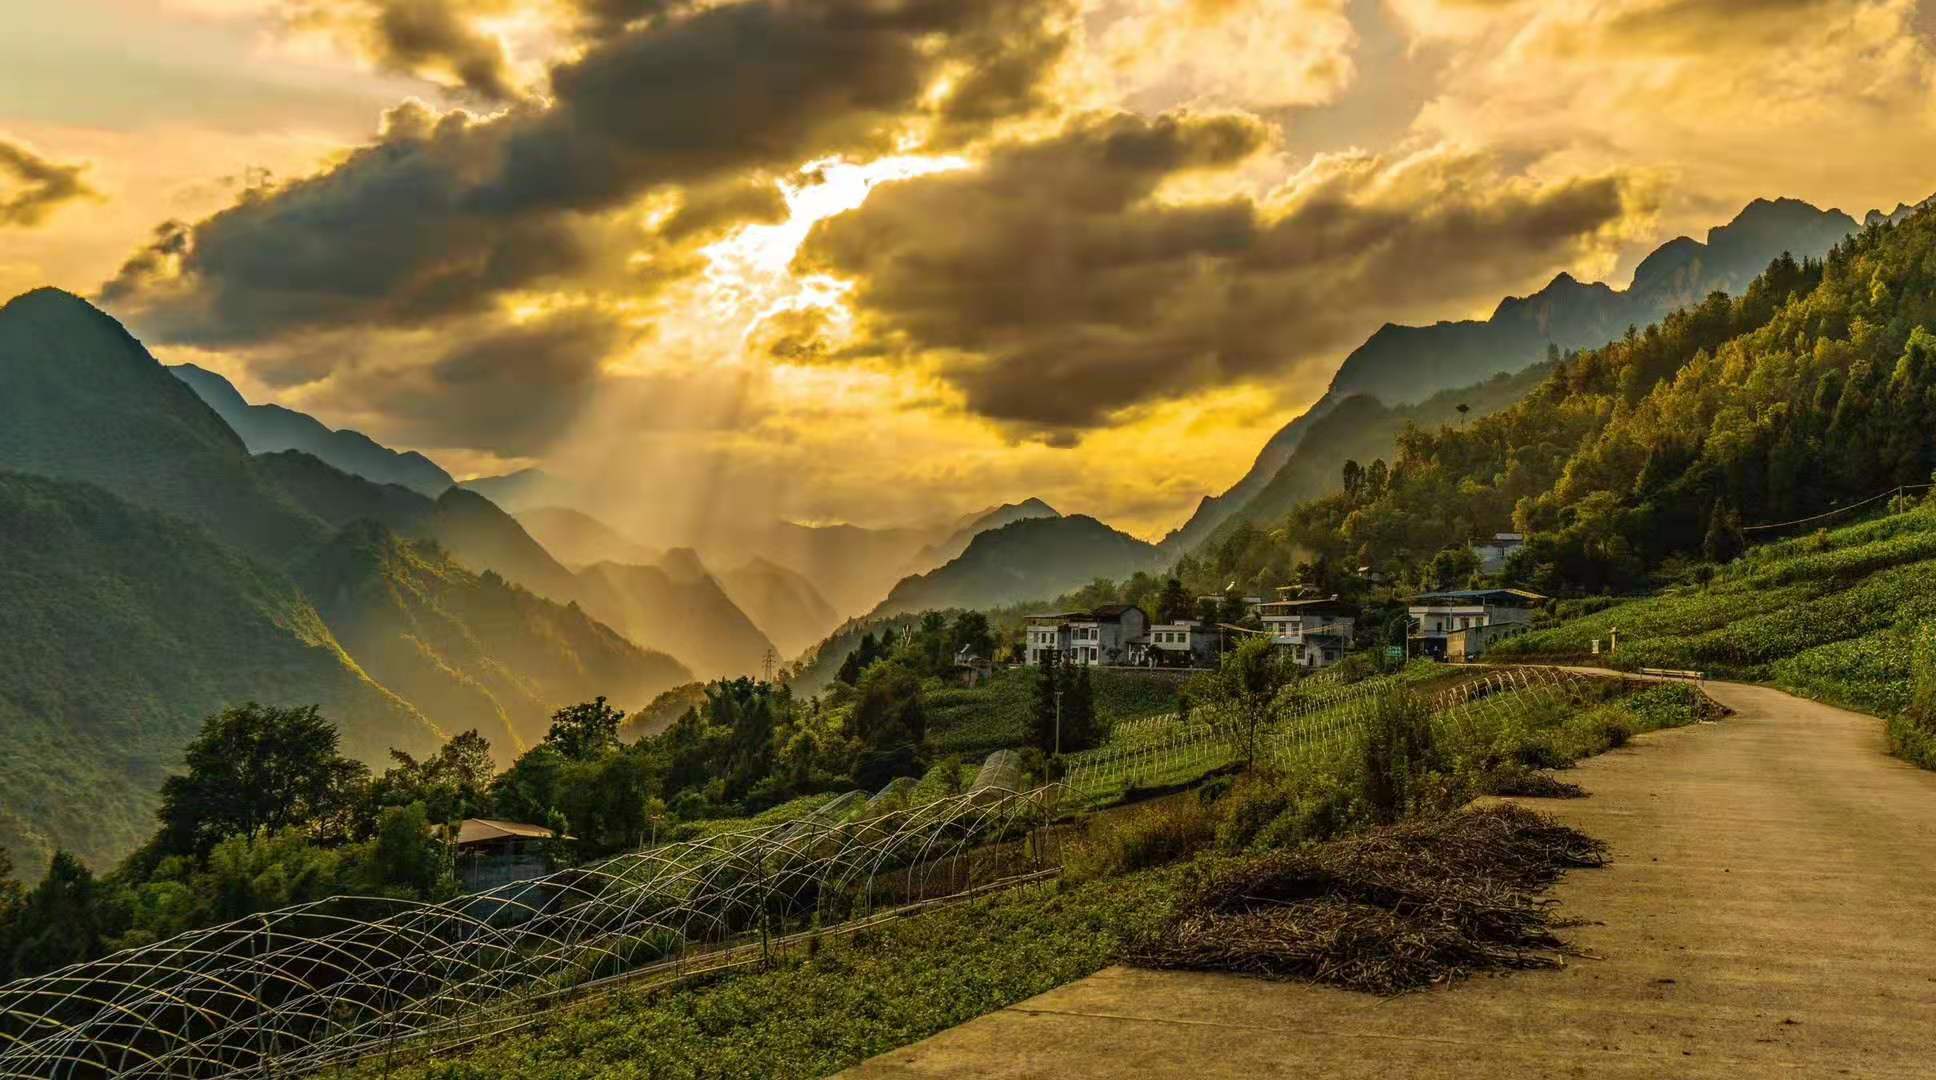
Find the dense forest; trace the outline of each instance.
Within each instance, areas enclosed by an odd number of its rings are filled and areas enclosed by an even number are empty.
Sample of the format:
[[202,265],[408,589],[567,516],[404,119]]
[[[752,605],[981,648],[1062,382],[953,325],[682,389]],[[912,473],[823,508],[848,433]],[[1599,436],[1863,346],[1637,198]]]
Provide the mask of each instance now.
[[[380,773],[343,754],[338,727],[320,708],[237,705],[207,718],[185,753],[185,770],[161,781],[153,836],[115,868],[98,876],[70,852],[56,852],[46,867],[18,867],[21,885],[11,864],[0,864],[0,981],[265,910],[338,894],[434,900],[457,892],[452,853],[438,828],[472,816],[544,824],[558,832],[549,857],[562,866],[691,835],[714,820],[741,819],[806,795],[880,788],[899,777],[962,773],[963,763],[940,752],[930,734],[927,709],[963,645],[985,653],[991,646],[987,621],[977,613],[925,614],[904,634],[868,635],[827,694],[802,699],[784,685],[741,678],[670,690],[641,712],[657,714],[684,707],[669,724],[657,715],[629,725],[627,714],[602,698],[557,710],[544,737],[498,772],[490,740],[473,729],[421,757],[396,749]],[[1078,741],[1092,737],[1086,677],[1050,673],[1069,680],[1064,704]]]
[[1432,585],[1463,560],[1442,554],[1504,529],[1530,534],[1504,575],[1554,595],[1628,592],[1740,551],[1743,525],[1787,520],[1830,509],[1896,485],[1925,483],[1936,461],[1929,430],[1936,408],[1936,338],[1926,329],[1936,311],[1936,216],[1921,212],[1897,224],[1873,223],[1817,261],[1778,257],[1738,298],[1719,293],[1602,348],[1561,357],[1538,386],[1517,404],[1466,423],[1403,430],[1390,460],[1345,463],[1340,491],[1298,504],[1268,527],[1241,523],[1180,560],[1176,571],[1193,590],[1263,589],[1306,576],[1327,584],[1364,565],[1403,583]]

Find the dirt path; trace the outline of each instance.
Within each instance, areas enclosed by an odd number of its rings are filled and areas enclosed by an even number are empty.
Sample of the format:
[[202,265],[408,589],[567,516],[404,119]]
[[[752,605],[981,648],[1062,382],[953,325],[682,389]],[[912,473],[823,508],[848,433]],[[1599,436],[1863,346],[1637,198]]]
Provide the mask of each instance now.
[[845,1074],[856,1077],[1360,1077],[1587,1077],[1936,1076],[1936,776],[1885,756],[1880,722],[1759,687],[1711,682],[1708,690],[1737,714],[1724,722],[1653,734],[1573,770],[1592,798],[1535,804],[1611,843],[1617,860],[1607,869],[1572,873],[1557,891],[1563,915],[1592,923],[1567,932],[1573,942],[1605,959],[1572,961],[1565,971],[1481,977],[1453,988],[1386,1001],[1331,989],[1220,976],[1114,968],[879,1057]]

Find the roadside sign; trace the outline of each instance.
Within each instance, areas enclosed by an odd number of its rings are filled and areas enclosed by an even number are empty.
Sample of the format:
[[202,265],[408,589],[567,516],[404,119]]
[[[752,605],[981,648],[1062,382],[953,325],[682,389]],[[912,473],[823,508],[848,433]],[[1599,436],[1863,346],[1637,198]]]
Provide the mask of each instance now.
[[1397,661],[1402,661],[1405,657],[1405,650],[1403,646],[1389,645],[1385,648],[1385,655],[1388,660]]

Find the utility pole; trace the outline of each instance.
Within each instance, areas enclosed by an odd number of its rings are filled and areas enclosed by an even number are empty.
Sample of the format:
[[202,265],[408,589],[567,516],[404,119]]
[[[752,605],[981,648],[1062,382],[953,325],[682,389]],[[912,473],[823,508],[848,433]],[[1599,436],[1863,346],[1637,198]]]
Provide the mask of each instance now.
[[778,658],[774,648],[770,644],[766,649],[763,656],[763,680],[770,684],[773,680],[774,669]]
[[1060,729],[1062,708],[1061,703],[1063,695],[1063,690],[1058,676],[1058,680],[1054,695],[1055,703],[1055,757],[1060,758]]

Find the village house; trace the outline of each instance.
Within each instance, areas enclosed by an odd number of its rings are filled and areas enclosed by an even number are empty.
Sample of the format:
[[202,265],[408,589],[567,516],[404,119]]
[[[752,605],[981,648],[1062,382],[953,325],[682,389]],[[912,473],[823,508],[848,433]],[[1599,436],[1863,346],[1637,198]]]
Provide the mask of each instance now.
[[1525,534],[1514,532],[1498,532],[1490,539],[1473,541],[1470,549],[1478,559],[1481,573],[1491,575],[1502,573],[1510,556],[1524,546],[1526,541]]
[[1409,601],[1410,633],[1410,655],[1460,662],[1481,656],[1494,642],[1526,632],[1533,617],[1548,598],[1531,591],[1513,588],[1446,591],[1415,596]]
[[1147,641],[1148,617],[1141,609],[1132,605],[1109,605],[1087,612],[1070,612],[1032,615],[1026,619],[1025,660],[1031,666],[1038,665],[1049,655],[1065,655],[1074,663],[1084,665],[1137,663],[1140,644]]
[[1289,650],[1295,664],[1309,668],[1318,668],[1340,661],[1351,648],[1355,629],[1355,612],[1335,596],[1299,598],[1300,587],[1281,586],[1277,600],[1260,604],[1256,611],[1273,645]]
[[1192,621],[1155,624],[1150,626],[1147,640],[1144,644],[1146,661],[1153,666],[1203,666],[1214,663],[1219,650],[1219,633],[1215,626]]

